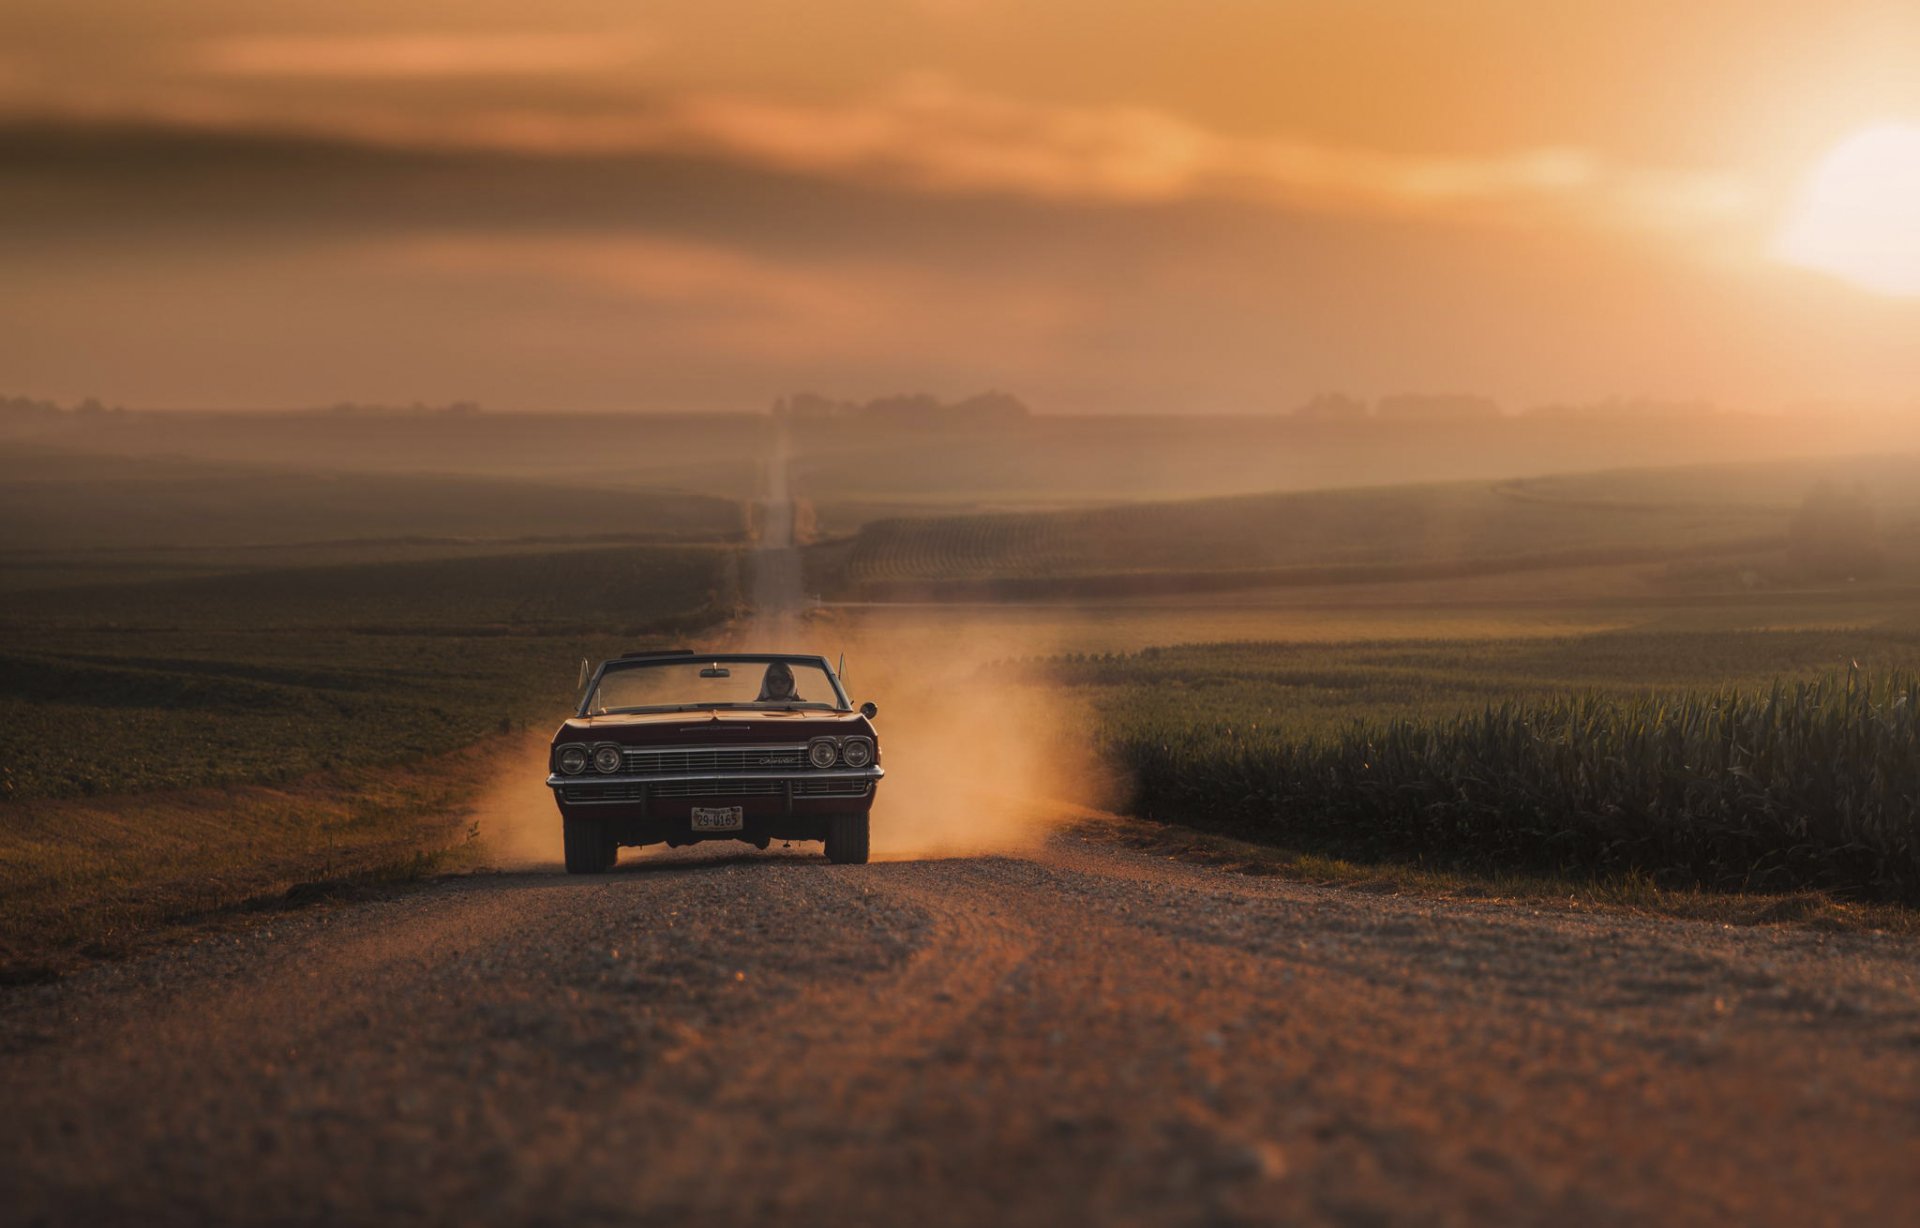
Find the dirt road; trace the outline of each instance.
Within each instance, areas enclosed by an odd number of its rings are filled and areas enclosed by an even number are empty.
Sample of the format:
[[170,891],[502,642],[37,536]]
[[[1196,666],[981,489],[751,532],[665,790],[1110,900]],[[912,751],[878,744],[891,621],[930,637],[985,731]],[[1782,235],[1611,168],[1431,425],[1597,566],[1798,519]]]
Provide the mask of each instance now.
[[1068,832],[1029,856],[831,867],[809,852],[736,855],[724,847],[629,859],[606,877],[529,873],[449,878],[371,901],[327,907],[0,998],[0,1203],[7,1223],[828,1223],[1637,1222],[1837,1222],[1910,1217],[1920,1190],[1920,953],[1909,940],[1446,904],[1305,886],[1176,863]]

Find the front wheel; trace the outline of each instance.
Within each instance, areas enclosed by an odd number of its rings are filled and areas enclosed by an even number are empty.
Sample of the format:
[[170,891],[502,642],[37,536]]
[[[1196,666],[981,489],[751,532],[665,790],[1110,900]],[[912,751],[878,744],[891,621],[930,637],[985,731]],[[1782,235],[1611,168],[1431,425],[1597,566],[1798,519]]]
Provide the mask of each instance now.
[[868,862],[870,850],[870,823],[868,814],[853,815],[837,815],[830,818],[825,843],[825,850],[828,860],[835,864],[864,864]]
[[563,835],[565,868],[569,874],[587,874],[604,873],[612,869],[617,860],[618,845],[608,824],[597,820],[569,819],[563,821]]

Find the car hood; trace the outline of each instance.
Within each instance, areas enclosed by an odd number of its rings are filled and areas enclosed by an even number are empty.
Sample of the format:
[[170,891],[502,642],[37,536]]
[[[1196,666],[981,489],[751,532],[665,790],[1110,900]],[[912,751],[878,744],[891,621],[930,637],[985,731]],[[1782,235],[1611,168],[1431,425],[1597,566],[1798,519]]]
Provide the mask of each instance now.
[[608,742],[631,746],[662,745],[746,745],[801,742],[816,736],[874,735],[870,722],[860,712],[758,712],[709,710],[671,713],[616,714],[568,719],[555,736],[554,743],[577,742]]

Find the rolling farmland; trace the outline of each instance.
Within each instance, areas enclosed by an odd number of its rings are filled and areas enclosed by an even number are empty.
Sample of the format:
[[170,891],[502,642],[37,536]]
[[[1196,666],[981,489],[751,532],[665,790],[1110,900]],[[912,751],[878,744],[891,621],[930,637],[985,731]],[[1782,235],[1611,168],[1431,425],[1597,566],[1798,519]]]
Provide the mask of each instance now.
[[883,517],[864,521],[849,538],[815,547],[814,571],[823,587],[860,599],[1091,598],[1284,586],[1400,582],[1600,566],[1663,563],[1676,579],[1710,572],[1716,559],[1761,568],[1783,548],[1798,502],[1822,480],[1851,482],[1878,500],[1889,548],[1903,559],[1912,556],[1920,505],[1912,493],[1920,468],[1910,457],[1882,461],[1639,471],[1519,480],[1297,492],[1045,511]]

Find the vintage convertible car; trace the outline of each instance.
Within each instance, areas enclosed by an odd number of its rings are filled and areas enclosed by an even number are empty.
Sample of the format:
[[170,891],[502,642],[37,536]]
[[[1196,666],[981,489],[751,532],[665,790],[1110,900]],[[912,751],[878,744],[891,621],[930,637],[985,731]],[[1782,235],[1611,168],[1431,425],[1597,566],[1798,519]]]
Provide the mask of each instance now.
[[764,849],[773,840],[823,840],[829,861],[864,864],[869,856],[870,812],[882,771],[871,702],[855,709],[825,658],[808,655],[692,652],[673,650],[629,654],[600,664],[586,683],[577,714],[562,725],[551,744],[548,781],[563,821],[566,869],[571,873],[597,873],[612,868],[620,845],[684,844],[713,839],[738,839]]

